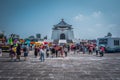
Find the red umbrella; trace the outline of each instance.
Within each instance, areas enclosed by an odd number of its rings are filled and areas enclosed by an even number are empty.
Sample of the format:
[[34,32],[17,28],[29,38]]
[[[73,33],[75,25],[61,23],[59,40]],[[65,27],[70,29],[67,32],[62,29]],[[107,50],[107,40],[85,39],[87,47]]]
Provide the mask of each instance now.
[[48,42],[44,42],[44,44],[48,44]]

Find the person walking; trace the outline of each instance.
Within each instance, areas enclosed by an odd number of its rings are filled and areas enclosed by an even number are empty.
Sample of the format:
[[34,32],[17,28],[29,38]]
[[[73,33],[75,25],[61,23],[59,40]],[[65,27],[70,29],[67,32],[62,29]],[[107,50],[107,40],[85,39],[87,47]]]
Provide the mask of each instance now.
[[73,49],[75,55],[76,50],[76,46],[74,44]]
[[19,43],[16,49],[17,57],[16,55],[16,60],[19,60],[20,62],[21,51],[21,47]]
[[41,63],[42,62],[46,61],[45,60],[44,56],[45,52],[43,48],[41,48],[39,52],[40,56]]
[[99,51],[98,46],[96,46],[95,48],[96,54],[97,57]]
[[0,46],[0,56],[2,56],[2,50]]
[[82,49],[84,55],[86,51],[86,48],[83,44]]
[[92,56],[93,52],[93,47],[91,45],[89,48],[89,54],[91,54]]
[[35,47],[35,50],[34,53],[36,59],[38,54],[38,49],[36,45]]
[[56,57],[58,57],[58,54],[59,46],[57,46],[56,45],[55,50]]
[[67,57],[68,50],[67,47],[64,47],[65,58],[66,57]]
[[49,56],[50,49],[47,47],[46,50],[46,58],[50,57]]
[[105,49],[102,45],[100,48],[100,52],[98,53],[100,53],[100,57],[103,57],[104,55]]
[[64,55],[63,57],[64,53],[63,47],[61,47],[60,50],[61,57],[65,58],[64,57]]
[[51,50],[52,54],[52,59],[55,55],[55,48],[53,46]]
[[10,55],[11,61],[14,61],[15,53],[13,45],[11,45],[10,52],[9,57]]
[[24,57],[25,57],[24,61],[26,61],[28,56],[29,50],[29,49],[25,43],[25,46],[23,50],[24,52]]
[[70,45],[68,45],[67,48],[68,48],[68,52],[70,52]]

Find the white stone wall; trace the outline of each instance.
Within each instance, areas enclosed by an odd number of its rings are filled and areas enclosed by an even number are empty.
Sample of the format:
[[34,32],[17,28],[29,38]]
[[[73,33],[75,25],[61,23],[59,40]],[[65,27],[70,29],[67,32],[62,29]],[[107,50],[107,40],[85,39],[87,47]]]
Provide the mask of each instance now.
[[53,30],[52,33],[52,39],[54,40],[58,39],[58,35],[59,35],[57,30]]
[[68,39],[70,40],[74,39],[74,35],[72,30],[69,30],[68,33]]
[[52,33],[52,38],[53,40],[57,40],[60,39],[60,34],[64,33],[65,34],[65,38],[71,40],[75,39],[74,38],[74,34],[72,30],[63,30],[65,31],[59,30],[53,30]]

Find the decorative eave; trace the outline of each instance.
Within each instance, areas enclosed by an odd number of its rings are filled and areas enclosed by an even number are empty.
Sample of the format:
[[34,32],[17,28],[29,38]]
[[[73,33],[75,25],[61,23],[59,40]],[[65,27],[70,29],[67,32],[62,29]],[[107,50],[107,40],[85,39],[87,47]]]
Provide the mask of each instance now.
[[65,19],[61,19],[60,23],[56,24],[58,25],[53,25],[57,27],[64,26],[68,27],[69,26],[73,26],[68,24],[63,20]]
[[65,28],[70,29],[74,29],[70,26],[73,26],[68,24],[63,20],[65,19],[63,19],[60,21],[61,22],[56,25],[54,25],[53,29],[60,29],[61,27],[61,29]]

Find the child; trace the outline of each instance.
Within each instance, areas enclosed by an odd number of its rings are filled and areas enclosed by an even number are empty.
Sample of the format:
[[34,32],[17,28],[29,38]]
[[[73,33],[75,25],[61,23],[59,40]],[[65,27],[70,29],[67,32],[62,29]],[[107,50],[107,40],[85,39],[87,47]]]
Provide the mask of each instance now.
[[9,56],[10,54],[11,60],[11,61],[15,61],[14,60],[13,58],[15,57],[15,52],[13,46],[11,46],[10,52]]

